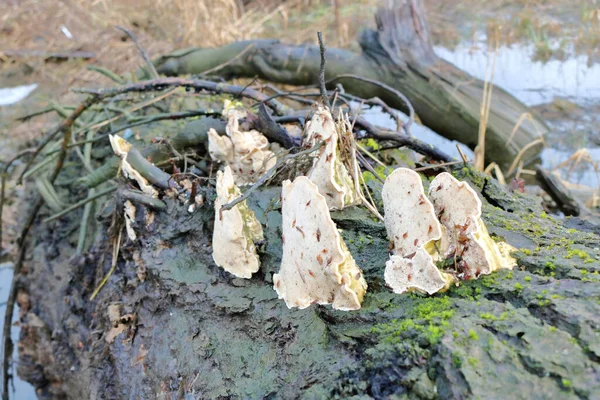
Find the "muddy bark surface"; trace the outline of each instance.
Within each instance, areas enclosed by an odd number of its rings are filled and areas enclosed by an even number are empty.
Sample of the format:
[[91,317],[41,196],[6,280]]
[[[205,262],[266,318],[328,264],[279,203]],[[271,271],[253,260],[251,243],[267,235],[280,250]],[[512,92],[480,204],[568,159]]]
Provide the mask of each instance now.
[[[492,235],[502,238],[517,248],[518,269],[501,271],[430,297],[416,294],[396,295],[384,286],[383,271],[389,252],[384,226],[361,208],[353,207],[332,215],[356,261],[363,270],[369,286],[361,311],[339,312],[323,306],[289,310],[272,289],[272,275],[279,270],[281,251],[279,187],[266,187],[250,196],[249,204],[265,228],[265,242],[261,250],[262,269],[249,280],[236,279],[213,264],[211,253],[214,192],[205,188],[206,203],[191,214],[179,200],[167,200],[167,211],[152,212],[139,205],[136,224],[138,239],[134,243],[123,237],[115,271],[94,301],[89,296],[111,267],[113,246],[107,232],[115,199],[108,201],[98,215],[99,233],[91,251],[84,256],[72,256],[79,218],[77,213],[56,223],[37,226],[26,276],[22,277],[19,301],[22,319],[18,374],[37,388],[41,398],[95,399],[356,398],[399,398],[422,399],[485,398],[598,398],[600,394],[600,284],[600,244],[598,227],[576,218],[558,220],[545,214],[535,199],[507,192],[494,182],[464,167],[452,171],[460,179],[465,179],[482,194],[484,202],[483,217]],[[376,190],[378,181],[368,183]]]

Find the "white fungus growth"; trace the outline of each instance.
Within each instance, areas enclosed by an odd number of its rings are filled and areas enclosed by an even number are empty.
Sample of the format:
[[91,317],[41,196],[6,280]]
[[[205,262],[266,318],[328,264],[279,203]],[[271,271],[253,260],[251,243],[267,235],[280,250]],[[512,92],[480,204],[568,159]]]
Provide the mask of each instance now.
[[436,214],[443,227],[444,244],[441,249],[445,258],[453,257],[457,260],[458,279],[465,280],[476,278],[482,274],[488,274],[502,268],[512,269],[516,262],[508,253],[512,249],[507,243],[500,247],[491,238],[481,218],[481,209],[482,205],[476,193],[467,183],[459,181],[450,174],[445,172],[438,175],[432,182],[429,189],[429,195],[434,205]]
[[410,291],[420,291],[432,294],[446,287],[451,282],[451,277],[441,272],[433,262],[438,257],[433,243],[441,238],[441,227],[436,217],[433,206],[425,195],[420,176],[412,170],[400,167],[387,177],[382,190],[382,197],[384,205],[386,229],[390,238],[393,242],[393,254],[387,263],[384,275],[386,283],[396,293],[402,293]]
[[340,209],[359,202],[353,181],[346,167],[341,160],[339,147],[340,131],[343,126],[336,126],[331,114],[327,108],[319,107],[307,125],[305,143],[311,147],[321,141],[325,141],[325,146],[318,150],[311,169],[306,176],[317,185],[320,194],[324,196],[330,209]]
[[436,266],[433,261],[432,255],[427,252],[424,248],[420,248],[407,257],[392,255],[386,263],[384,275],[386,283],[394,292],[399,294],[412,291],[416,291],[425,292],[431,295],[447,287],[451,281],[451,277],[441,272]]
[[235,184],[231,169],[227,166],[223,172],[217,171],[217,198],[215,202],[215,219],[212,244],[213,250],[213,258],[216,264],[237,277],[244,278],[250,278],[252,274],[260,268],[260,261],[254,243],[263,240],[263,230],[253,211],[248,208],[246,201],[237,204],[230,210],[221,211],[221,207],[240,196],[241,192]]
[[158,191],[150,184],[146,178],[145,178],[127,162],[126,158],[132,146],[129,142],[117,135],[109,135],[109,140],[114,153],[121,158],[121,169],[124,175],[129,179],[135,180],[138,184],[143,193],[154,198],[158,198]]
[[220,136],[215,130],[211,128],[208,133],[209,153],[213,160],[222,162],[231,167],[236,185],[242,186],[251,184],[257,181],[259,177],[275,165],[277,160],[276,156],[269,148],[269,143],[266,137],[256,130],[247,131],[241,131],[238,120],[244,113],[230,104],[226,104],[226,112],[228,119],[226,130],[227,136]]
[[283,183],[282,196],[282,208],[283,256],[279,273],[273,275],[274,287],[280,298],[284,300],[289,308],[296,307],[303,309],[313,304],[331,304],[335,310],[360,310],[362,300],[367,288],[366,281],[342,239],[330,215],[325,197],[320,194],[316,185],[306,177],[300,175],[293,183],[288,180]]
[[126,231],[128,236],[131,241],[136,241],[137,237],[136,233],[133,227],[134,222],[135,224],[136,212],[136,208],[131,201],[128,200],[124,202],[124,214],[126,227]]

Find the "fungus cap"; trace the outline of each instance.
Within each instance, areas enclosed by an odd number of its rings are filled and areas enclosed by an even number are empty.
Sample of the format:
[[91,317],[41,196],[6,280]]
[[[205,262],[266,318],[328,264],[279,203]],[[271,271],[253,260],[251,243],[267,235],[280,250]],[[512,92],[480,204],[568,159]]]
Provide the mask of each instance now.
[[388,235],[395,245],[393,253],[403,256],[414,253],[417,249],[432,241],[441,239],[441,226],[435,215],[434,207],[425,195],[421,178],[415,171],[405,168],[398,168],[387,177],[383,186],[382,194],[385,216],[385,224]]
[[396,255],[392,255],[386,263],[386,267],[384,275],[386,283],[395,293],[400,294],[407,292],[416,291],[425,292],[431,295],[443,289],[447,288],[452,281],[451,277],[443,273],[437,268],[433,262],[432,256],[423,248],[419,248],[410,258]]
[[434,263],[434,257],[438,257],[433,242],[441,238],[442,231],[440,224],[435,215],[434,207],[425,195],[421,178],[415,171],[405,168],[398,168],[387,177],[382,190],[385,216],[384,220],[387,232],[394,245],[393,254],[387,263],[384,275],[386,283],[394,292],[399,294],[411,291],[419,291],[432,294],[447,287],[449,280],[437,267]]
[[226,128],[227,136],[221,136],[212,128],[208,131],[209,153],[213,160],[222,162],[231,167],[236,185],[248,185],[257,181],[263,173],[267,171],[275,165],[277,160],[276,156],[269,148],[269,143],[266,137],[256,130],[246,131],[241,131],[238,120],[238,112],[232,110],[228,112],[228,122]]
[[501,251],[500,247],[492,240],[481,217],[481,202],[476,192],[465,182],[461,182],[448,173],[444,172],[438,175],[431,183],[429,190],[429,195],[432,200],[437,215],[444,228],[445,240],[448,244],[444,250],[444,258],[454,257],[458,258],[457,267],[459,271],[458,277],[462,279],[476,278],[482,274],[487,274],[502,268],[512,268],[515,264],[515,260],[505,251]]
[[340,158],[339,143],[341,125],[336,125],[330,112],[327,108],[319,107],[307,125],[305,144],[312,146],[323,140],[326,145],[320,148],[307,177],[317,185],[320,194],[324,196],[330,209],[340,209],[358,202],[353,181],[346,167]]
[[215,202],[215,219],[212,244],[213,250],[213,258],[216,264],[237,277],[244,278],[250,278],[252,274],[260,268],[260,261],[254,243],[263,239],[263,230],[253,211],[248,208],[246,201],[237,204],[230,210],[221,211],[221,207],[241,195],[239,188],[235,184],[231,169],[226,165],[224,172],[217,171],[217,198]]
[[320,194],[316,185],[306,177],[300,176],[293,181],[283,181],[282,200],[283,256],[279,273],[273,275],[274,287],[280,298],[284,299],[288,308],[297,307],[302,309],[314,304],[331,304],[335,310],[356,310],[360,308],[367,285],[361,271],[355,262],[342,239],[335,224],[331,218],[325,197]]

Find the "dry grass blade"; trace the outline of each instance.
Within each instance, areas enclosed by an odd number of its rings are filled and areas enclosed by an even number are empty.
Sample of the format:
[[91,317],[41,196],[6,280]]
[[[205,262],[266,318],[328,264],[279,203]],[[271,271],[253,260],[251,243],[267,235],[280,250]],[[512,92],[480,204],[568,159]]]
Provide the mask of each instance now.
[[491,102],[493,87],[493,81],[499,44],[499,31],[496,31],[495,36],[495,46],[491,68],[486,70],[486,78],[484,83],[483,96],[482,102],[480,106],[480,120],[478,136],[478,144],[475,150],[474,166],[476,170],[483,171],[485,163],[485,140],[488,120],[491,106]]
[[496,178],[500,184],[505,185],[506,185],[506,181],[504,175],[501,170],[497,163],[493,162],[488,165],[484,171],[485,175],[491,175],[491,171],[493,170],[495,172]]
[[514,136],[522,124],[525,120],[529,120],[531,122],[539,136],[541,137],[543,136],[540,131],[535,120],[530,113],[523,113],[520,117],[506,142],[506,146],[509,146],[512,142],[512,140]]
[[544,138],[538,138],[525,146],[521,149],[513,161],[508,171],[505,175],[506,176],[511,176],[515,169],[518,165],[521,159],[526,152],[530,149],[537,145],[545,143],[543,139]]
[[158,78],[158,74],[151,60],[146,51],[140,44],[135,36],[132,32],[125,28],[120,26],[116,26],[116,28],[128,35],[134,43],[138,49],[142,57],[146,63],[151,74],[152,78]]
[[100,283],[96,288],[90,297],[90,301],[94,300],[94,299],[98,294],[102,288],[107,282],[110,277],[115,270],[116,269],[120,248],[122,233],[122,229],[120,229],[117,237],[113,239],[113,248],[111,264],[111,268]]

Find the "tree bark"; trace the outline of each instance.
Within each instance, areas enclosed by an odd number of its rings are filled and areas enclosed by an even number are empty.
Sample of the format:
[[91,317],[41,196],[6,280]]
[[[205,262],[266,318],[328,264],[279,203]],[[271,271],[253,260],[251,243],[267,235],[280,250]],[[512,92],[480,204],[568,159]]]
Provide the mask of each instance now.
[[[444,137],[461,142],[473,149],[477,145],[481,105],[483,96],[484,83],[436,56],[432,46],[421,2],[414,0],[385,1],[376,13],[377,31],[366,30],[358,40],[362,50],[359,55],[346,50],[331,48],[327,49],[326,77],[330,80],[329,88],[340,82],[348,93],[365,98],[378,97],[394,108],[407,112],[406,104],[394,94],[380,87],[346,77],[330,81],[341,75],[356,75],[382,82],[404,93],[411,102],[423,124]],[[228,79],[236,77],[255,77],[274,82],[295,85],[313,85],[318,83],[320,58],[318,46],[308,44],[296,46],[284,44],[276,40],[253,40],[233,43],[219,48],[181,50],[162,57],[155,62],[159,72],[168,75],[211,73]],[[504,168],[509,166],[523,147],[547,133],[548,129],[544,121],[533,111],[503,89],[494,86],[485,144],[487,162],[495,161]],[[511,139],[511,133],[523,113],[531,113],[533,121],[525,120]],[[526,152],[524,160],[532,160],[541,150],[541,144]]]
[[[122,240],[115,271],[94,301],[89,297],[111,266],[112,241],[106,236],[110,225],[109,211],[100,213],[101,234],[90,254],[71,259],[67,238],[80,219],[75,214],[57,224],[38,225],[27,275],[19,282],[22,332],[19,348],[18,374],[36,387],[41,398],[100,399],[350,398],[382,398],[405,395],[412,399],[503,398],[509,393],[512,398],[598,398],[600,394],[600,347],[597,315],[600,311],[598,230],[577,219],[559,221],[546,216],[533,199],[508,193],[493,181],[465,168],[457,168],[453,173],[480,191],[485,205],[483,216],[491,233],[518,247],[519,269],[494,273],[431,297],[413,294],[395,295],[384,286],[383,269],[389,254],[384,226],[356,207],[332,214],[353,256],[363,270],[369,288],[360,312],[336,312],[325,306],[289,310],[272,289],[272,274],[278,270],[281,254],[280,214],[271,201],[279,197],[279,188],[265,186],[250,197],[249,204],[265,227],[266,244],[261,250],[261,270],[249,280],[236,279],[213,264],[211,253],[214,193],[205,188],[206,203],[191,215],[180,201],[166,200],[168,210],[153,212],[139,204],[135,227],[139,238],[134,242]],[[111,199],[105,210],[115,208]]]

